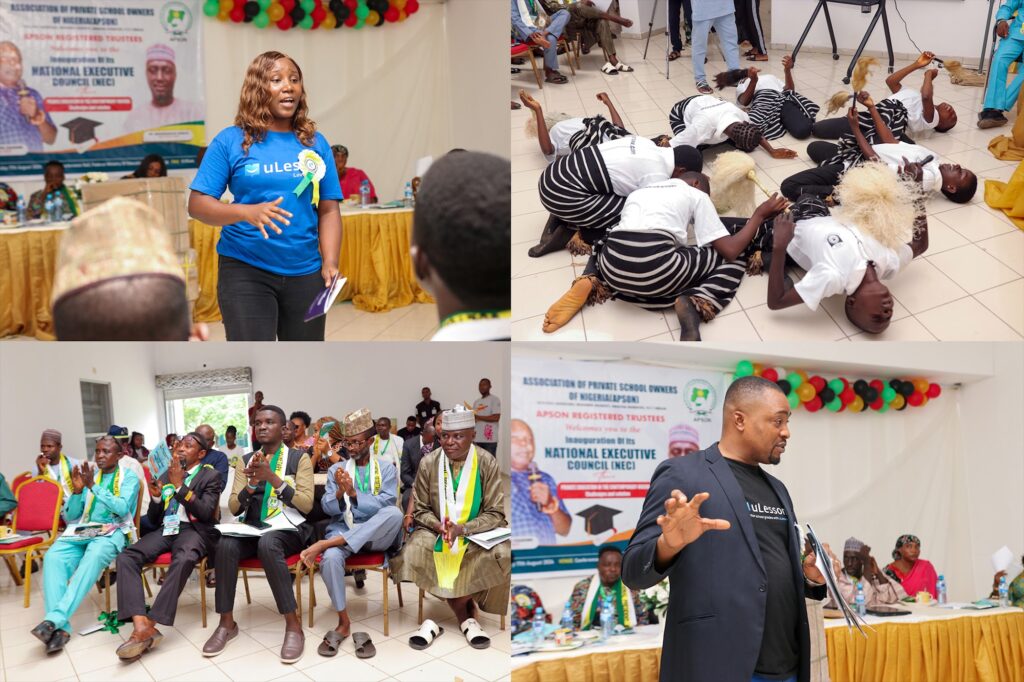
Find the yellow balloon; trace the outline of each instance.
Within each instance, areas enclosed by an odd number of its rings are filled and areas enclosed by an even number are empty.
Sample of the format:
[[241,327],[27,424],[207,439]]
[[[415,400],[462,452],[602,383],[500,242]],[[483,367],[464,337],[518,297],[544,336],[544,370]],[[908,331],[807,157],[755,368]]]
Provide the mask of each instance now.
[[275,23],[281,20],[285,13],[283,6],[278,3],[273,3],[266,9],[269,20]]
[[380,14],[376,10],[372,10],[368,13],[365,21],[367,25],[372,26],[376,26],[380,19]]
[[923,394],[926,394],[928,389],[929,383],[927,380],[920,378],[913,380],[913,384],[915,388],[915,390]]
[[400,10],[404,10],[407,0],[392,0],[392,5],[396,8]]
[[805,383],[808,379],[808,373],[804,370],[797,370],[796,372],[802,379]]
[[815,396],[816,392],[813,385],[809,383],[803,383],[796,388],[796,393],[802,402],[808,402]]
[[403,22],[407,17],[408,16],[406,12],[402,9],[399,14],[398,20],[399,22]]
[[220,14],[229,14],[234,6],[234,0],[220,0]]
[[897,393],[893,400],[891,401],[890,406],[893,409],[898,409],[902,408],[905,404],[905,397],[901,394]]
[[854,412],[861,412],[864,408],[864,402],[861,396],[856,396],[854,400],[849,404],[849,409]]
[[764,369],[764,364],[755,362],[753,365],[753,372],[755,376],[761,376],[761,374]]
[[320,27],[326,29],[333,29],[337,26],[337,21],[336,16],[332,13],[328,12],[323,21],[321,22]]
[[218,14],[218,19],[221,21],[228,21],[230,17],[229,15],[230,13],[229,11],[225,11],[222,9]]

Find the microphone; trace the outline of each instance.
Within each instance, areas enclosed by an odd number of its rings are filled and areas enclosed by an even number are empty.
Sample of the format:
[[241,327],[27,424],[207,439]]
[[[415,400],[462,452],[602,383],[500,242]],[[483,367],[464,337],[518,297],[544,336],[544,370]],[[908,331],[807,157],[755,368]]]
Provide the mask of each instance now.
[[[531,484],[541,481],[541,476],[535,463],[531,461],[529,467],[530,472],[528,478]],[[534,505],[538,512],[543,512],[543,506],[539,502],[535,502]]]

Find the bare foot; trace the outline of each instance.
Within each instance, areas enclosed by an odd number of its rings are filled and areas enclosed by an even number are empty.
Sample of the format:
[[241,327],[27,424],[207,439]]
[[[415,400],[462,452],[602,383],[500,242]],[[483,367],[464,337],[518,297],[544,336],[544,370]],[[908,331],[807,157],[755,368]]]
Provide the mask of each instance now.
[[519,92],[520,99],[526,107],[534,111],[539,110],[541,105],[524,90],[526,89],[521,89]]
[[593,288],[593,281],[588,277],[582,277],[574,283],[570,289],[557,301],[550,307],[545,316],[542,329],[546,333],[552,333],[568,323],[579,311],[585,304]]

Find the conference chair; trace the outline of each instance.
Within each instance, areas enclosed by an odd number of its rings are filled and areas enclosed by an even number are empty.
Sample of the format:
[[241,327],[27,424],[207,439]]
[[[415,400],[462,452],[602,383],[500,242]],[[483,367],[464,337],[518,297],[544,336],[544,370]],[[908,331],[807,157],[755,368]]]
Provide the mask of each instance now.
[[17,575],[14,558],[24,554],[23,576],[15,582],[24,587],[24,607],[28,609],[30,602],[32,564],[34,559],[39,559],[41,565],[44,553],[58,537],[58,528],[63,499],[63,490],[60,484],[48,477],[38,476],[26,479],[14,490],[18,504],[12,520],[12,530],[16,532],[29,532],[34,534],[6,543],[0,544],[0,554],[4,559],[13,575]]

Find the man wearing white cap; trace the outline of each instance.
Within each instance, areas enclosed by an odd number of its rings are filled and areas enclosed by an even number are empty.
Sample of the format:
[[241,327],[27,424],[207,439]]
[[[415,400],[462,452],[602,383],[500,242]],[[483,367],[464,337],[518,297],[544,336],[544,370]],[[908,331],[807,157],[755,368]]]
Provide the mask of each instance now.
[[[504,542],[487,549],[466,540],[467,536],[508,526],[504,511],[504,491],[498,462],[474,445],[475,415],[461,405],[443,413],[438,436],[442,447],[423,456],[415,480],[413,496],[413,514],[416,527],[401,554],[392,561],[395,582],[412,581],[420,588],[446,601],[453,612],[467,641],[473,648],[482,649],[490,646],[490,639],[475,617],[478,609],[494,614],[505,614],[511,583],[511,552],[509,544]],[[428,618],[410,640],[410,645],[418,650],[428,647],[443,630]]]
[[154,44],[147,50],[145,72],[152,99],[145,102],[133,98],[133,107],[125,124],[125,131],[136,131],[147,130],[169,125],[204,120],[204,109],[196,103],[174,97],[174,88],[176,80],[176,55],[171,47],[161,44]]
[[670,429],[669,436],[669,447],[668,458],[684,456],[700,450],[699,435],[695,428],[687,424],[677,424]]

